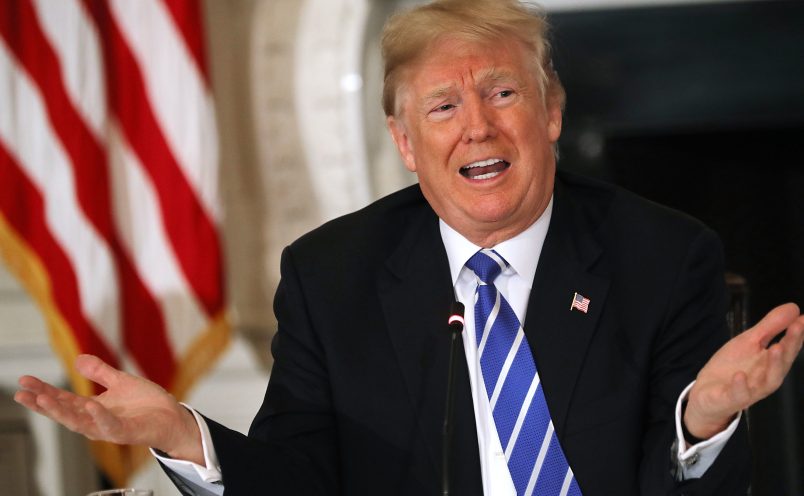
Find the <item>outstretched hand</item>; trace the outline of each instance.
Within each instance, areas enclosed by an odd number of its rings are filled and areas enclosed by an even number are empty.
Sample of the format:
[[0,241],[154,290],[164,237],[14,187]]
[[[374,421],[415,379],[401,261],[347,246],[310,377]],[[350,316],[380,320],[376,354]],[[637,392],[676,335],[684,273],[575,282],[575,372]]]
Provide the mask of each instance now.
[[[804,338],[804,318],[795,304],[789,303],[775,308],[753,327],[733,338],[717,351],[698,374],[695,385],[691,389],[683,420],[689,432],[694,436],[705,439],[723,430],[738,412],[768,396],[779,388],[801,349]],[[786,330],[784,337],[776,343],[769,345],[779,334]]]
[[89,439],[106,441],[118,444],[144,445],[156,448],[175,458],[191,461],[203,465],[204,461],[200,432],[191,413],[177,402],[173,396],[156,384],[148,380],[117,370],[93,355],[80,355],[76,360],[76,368],[81,375],[107,389],[102,394],[91,397],[83,397],[51,385],[31,376],[24,376],[19,379],[20,389],[14,396],[14,400],[33,411],[46,416]]

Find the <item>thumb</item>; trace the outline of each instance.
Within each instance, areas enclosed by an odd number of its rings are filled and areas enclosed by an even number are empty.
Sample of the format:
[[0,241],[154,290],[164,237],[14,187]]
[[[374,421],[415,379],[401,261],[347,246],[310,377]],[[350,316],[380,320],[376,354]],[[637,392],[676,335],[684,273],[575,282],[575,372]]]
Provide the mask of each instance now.
[[109,365],[97,356],[87,354],[83,354],[76,357],[75,366],[79,373],[89,380],[99,384],[107,389],[113,386],[120,378],[122,372]]
[[799,307],[793,303],[786,303],[773,309],[754,326],[751,331],[759,341],[762,348],[767,348],[771,341],[780,333],[793,323],[800,314]]

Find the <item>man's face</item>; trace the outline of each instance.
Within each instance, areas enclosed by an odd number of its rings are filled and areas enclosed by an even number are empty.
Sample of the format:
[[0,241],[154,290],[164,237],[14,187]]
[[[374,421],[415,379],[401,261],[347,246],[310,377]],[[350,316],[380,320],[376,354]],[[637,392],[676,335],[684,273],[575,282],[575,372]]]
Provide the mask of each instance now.
[[553,147],[561,132],[561,111],[557,104],[544,106],[534,61],[530,60],[523,46],[515,40],[481,43],[474,43],[448,38],[437,43],[417,62],[404,70],[398,94],[396,116],[387,118],[389,129],[407,168],[417,173],[423,194],[441,219],[478,246],[491,247],[522,232],[541,215],[549,201],[553,188],[555,165]]

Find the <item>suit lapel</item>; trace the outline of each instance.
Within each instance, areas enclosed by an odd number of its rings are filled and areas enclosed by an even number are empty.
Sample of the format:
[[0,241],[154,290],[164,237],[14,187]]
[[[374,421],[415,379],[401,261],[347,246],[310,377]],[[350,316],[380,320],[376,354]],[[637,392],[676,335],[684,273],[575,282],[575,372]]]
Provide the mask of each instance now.
[[[524,329],[534,356],[556,431],[561,439],[575,386],[578,379],[588,347],[591,341],[607,295],[609,281],[587,271],[600,256],[601,250],[593,235],[595,228],[581,213],[558,180],[555,189],[553,213],[536,272],[530,296]],[[572,299],[576,292],[590,300],[587,314],[571,307]]]
[[[446,253],[440,235],[437,216],[429,208],[409,225],[400,243],[387,262],[387,270],[378,277],[378,290],[388,330],[417,420],[436,474],[440,474],[441,456],[441,435],[445,405],[447,373],[450,343],[447,319],[454,293]],[[456,356],[455,385],[455,413],[453,451],[458,457],[454,462],[454,472],[467,469],[466,464],[472,464],[479,469],[479,462],[471,393],[464,355]]]

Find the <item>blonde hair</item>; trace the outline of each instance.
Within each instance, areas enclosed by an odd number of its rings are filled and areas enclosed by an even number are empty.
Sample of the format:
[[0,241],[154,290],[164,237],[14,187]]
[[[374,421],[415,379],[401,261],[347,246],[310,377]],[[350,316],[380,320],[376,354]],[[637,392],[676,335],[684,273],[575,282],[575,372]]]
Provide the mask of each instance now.
[[382,53],[384,61],[383,109],[387,116],[396,115],[396,97],[402,81],[401,74],[404,68],[414,64],[426,50],[439,40],[448,37],[474,42],[486,42],[504,39],[515,39],[522,43],[533,56],[543,100],[564,106],[565,94],[557,74],[552,66],[551,49],[548,39],[549,25],[542,8],[516,0],[437,0],[394,15],[385,24],[382,37]]

